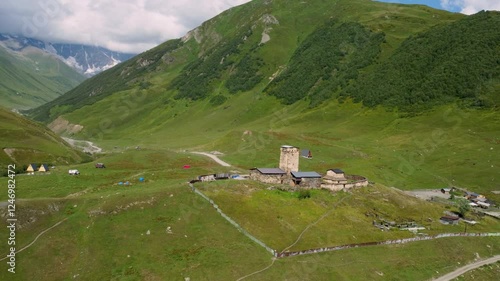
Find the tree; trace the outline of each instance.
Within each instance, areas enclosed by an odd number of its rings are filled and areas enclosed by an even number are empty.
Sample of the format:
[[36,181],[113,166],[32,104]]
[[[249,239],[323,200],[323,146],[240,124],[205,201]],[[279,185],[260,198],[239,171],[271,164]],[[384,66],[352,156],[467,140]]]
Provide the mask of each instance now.
[[465,199],[461,199],[457,201],[457,203],[460,215],[463,217],[465,217],[465,215],[470,209],[469,201]]

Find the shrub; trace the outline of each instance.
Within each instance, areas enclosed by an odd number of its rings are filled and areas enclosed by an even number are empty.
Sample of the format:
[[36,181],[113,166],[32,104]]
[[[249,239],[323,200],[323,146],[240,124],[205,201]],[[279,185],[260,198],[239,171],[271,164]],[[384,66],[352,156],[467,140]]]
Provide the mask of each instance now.
[[298,196],[298,197],[300,200],[309,198],[311,197],[311,193],[310,190],[300,190]]

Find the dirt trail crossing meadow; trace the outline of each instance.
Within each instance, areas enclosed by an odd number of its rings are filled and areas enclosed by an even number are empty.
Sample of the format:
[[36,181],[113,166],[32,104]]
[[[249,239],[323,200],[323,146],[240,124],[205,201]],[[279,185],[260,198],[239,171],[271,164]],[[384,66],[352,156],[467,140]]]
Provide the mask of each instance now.
[[216,155],[210,153],[202,152],[193,152],[191,153],[196,154],[203,155],[209,157],[222,166],[228,167],[232,166],[229,163],[225,162],[217,157]]
[[436,279],[433,279],[433,281],[447,281],[452,280],[467,272],[468,271],[478,268],[484,265],[491,264],[500,261],[500,255],[497,255],[490,258],[483,260],[477,261],[473,263],[469,264],[457,269],[454,271]]

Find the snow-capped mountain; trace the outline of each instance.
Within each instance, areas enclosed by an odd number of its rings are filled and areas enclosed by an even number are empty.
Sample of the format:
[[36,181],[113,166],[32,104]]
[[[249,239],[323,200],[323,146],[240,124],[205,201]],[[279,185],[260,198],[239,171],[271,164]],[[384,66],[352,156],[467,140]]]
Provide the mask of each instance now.
[[100,47],[94,46],[75,44],[55,43],[47,42],[36,39],[12,35],[0,34],[0,44],[9,49],[15,51],[20,52],[30,47],[33,47],[55,55],[61,60],[71,67],[75,69],[79,72],[89,77],[108,69],[134,56],[136,54],[131,54],[116,52]]

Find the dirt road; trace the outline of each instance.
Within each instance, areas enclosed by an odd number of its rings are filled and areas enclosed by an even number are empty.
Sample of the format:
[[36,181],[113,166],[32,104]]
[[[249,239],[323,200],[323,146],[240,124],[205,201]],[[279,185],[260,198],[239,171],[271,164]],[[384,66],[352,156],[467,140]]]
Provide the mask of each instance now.
[[454,271],[436,279],[432,279],[435,281],[447,281],[452,280],[465,273],[468,271],[481,267],[481,266],[493,263],[500,261],[500,255],[497,255],[490,258],[483,260],[478,261],[474,263],[461,267]]
[[192,153],[206,156],[211,158],[219,164],[226,167],[230,167],[231,165],[229,163],[225,162],[220,159],[215,155],[210,153],[202,152],[190,152]]
[[69,138],[63,137],[62,137],[64,140],[72,146],[80,149],[84,152],[87,152],[92,154],[97,153],[101,153],[103,149],[97,146],[93,143],[89,141],[81,140],[77,140]]

